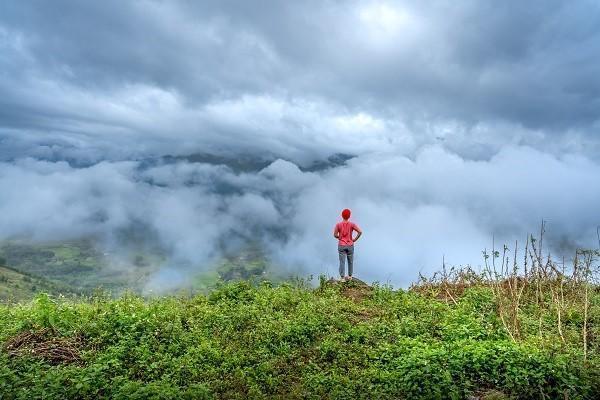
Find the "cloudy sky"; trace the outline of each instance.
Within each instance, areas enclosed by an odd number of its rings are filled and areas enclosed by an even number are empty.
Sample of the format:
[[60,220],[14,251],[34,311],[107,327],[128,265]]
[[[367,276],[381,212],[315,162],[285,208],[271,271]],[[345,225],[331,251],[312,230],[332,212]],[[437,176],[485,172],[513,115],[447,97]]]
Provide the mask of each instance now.
[[[2,1],[0,11],[0,238],[25,237],[41,240],[97,234],[108,238],[135,223],[171,252],[173,262],[192,262],[200,269],[219,254],[217,243],[258,239],[277,262],[314,273],[336,271],[336,244],[330,233],[341,209],[348,206],[366,234],[357,245],[357,276],[406,286],[418,273],[436,270],[443,255],[450,264],[481,263],[481,250],[496,240],[511,242],[537,230],[542,218],[548,221],[548,234],[556,252],[597,245],[596,228],[600,221],[600,4],[595,1],[477,1],[306,1],[302,2],[158,1]],[[242,171],[212,162],[161,162],[163,155],[183,156],[202,153],[225,158],[268,160],[266,168]],[[335,154],[354,156],[344,165],[317,171],[304,168]]]

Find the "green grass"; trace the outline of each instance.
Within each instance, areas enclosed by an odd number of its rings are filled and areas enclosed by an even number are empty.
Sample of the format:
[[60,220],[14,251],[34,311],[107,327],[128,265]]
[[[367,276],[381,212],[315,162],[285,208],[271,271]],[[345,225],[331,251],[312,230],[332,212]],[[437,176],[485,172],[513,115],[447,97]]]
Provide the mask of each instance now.
[[[27,346],[11,357],[6,348],[0,353],[0,398],[92,399],[101,397],[123,399],[194,399],[299,398],[322,399],[462,399],[474,393],[487,393],[487,398],[558,399],[593,399],[600,391],[600,352],[596,328],[591,338],[585,363],[581,343],[581,316],[573,315],[564,322],[565,344],[559,340],[554,315],[549,309],[543,320],[543,335],[539,336],[536,313],[523,309],[521,339],[515,342],[509,338],[497,314],[494,293],[486,286],[469,287],[454,303],[437,300],[420,293],[377,286],[371,288],[358,285],[323,283],[315,290],[301,281],[274,286],[267,281],[254,286],[245,280],[223,284],[208,294],[185,298],[171,296],[147,299],[129,293],[115,300],[102,296],[76,301],[38,295],[33,301],[18,305],[0,305],[0,343],[7,343],[23,332],[49,332],[48,343],[73,343],[81,359],[74,363],[55,363],[49,355]],[[600,322],[600,292],[592,290],[589,325],[597,328]]]
[[[54,294],[80,293],[89,295],[99,288],[117,296],[127,290],[143,293],[147,283],[160,268],[168,264],[166,255],[158,251],[152,252],[138,246],[123,250],[121,254],[106,253],[91,239],[39,243],[24,240],[0,241],[0,266],[9,266],[13,274],[21,274],[39,282],[34,285],[22,285],[18,282],[22,279],[10,278],[10,284],[4,284],[0,273],[0,302],[9,299],[18,301],[31,299],[38,291],[44,291]],[[282,269],[269,263],[266,257],[256,244],[250,244],[233,254],[224,256],[213,265],[199,265],[196,272],[185,272],[191,278],[184,284],[171,292],[181,291],[187,293],[206,293],[220,281],[268,279],[274,282],[281,282],[291,277],[282,273]]]
[[70,295],[72,292],[69,287],[40,277],[21,272],[6,266],[0,266],[0,302],[17,302],[33,298],[37,292],[45,292],[57,295],[60,293]]
[[126,271],[116,273],[107,268],[109,264],[103,254],[96,249],[93,242],[89,240],[73,240],[75,241],[63,242],[32,243],[25,241],[5,241],[0,244],[0,257],[13,269],[31,276],[44,277],[49,281],[69,287],[72,291],[83,292],[89,292],[100,285],[109,288],[119,288],[126,285]]

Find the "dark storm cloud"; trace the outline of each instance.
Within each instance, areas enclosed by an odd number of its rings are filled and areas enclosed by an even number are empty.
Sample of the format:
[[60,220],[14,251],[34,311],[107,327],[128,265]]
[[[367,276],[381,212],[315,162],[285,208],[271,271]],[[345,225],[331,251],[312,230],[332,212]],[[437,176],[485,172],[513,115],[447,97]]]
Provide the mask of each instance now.
[[86,3],[71,1],[52,3],[45,2],[13,3],[4,6],[4,24],[10,32],[21,34],[28,50],[33,54],[35,66],[58,80],[64,80],[90,90],[102,92],[125,84],[138,83],[179,91],[187,95],[186,101],[196,102],[225,93],[245,93],[253,88],[257,90],[273,78],[269,65],[269,48],[251,33],[239,29],[223,16],[201,10],[189,15],[182,5],[172,2],[118,2]]
[[[98,146],[106,157],[106,145],[114,142],[117,153],[132,142],[145,142],[131,153],[194,151],[200,149],[261,152],[266,149],[290,158],[319,157],[341,150],[339,143],[345,132],[314,121],[315,109],[332,118],[354,118],[361,113],[384,123],[376,144],[380,149],[399,139],[402,153],[443,137],[446,145],[465,156],[488,157],[501,149],[497,142],[520,143],[550,148],[547,140],[573,146],[573,138],[591,143],[593,150],[598,148],[600,84],[596,71],[600,65],[600,7],[597,2],[583,0],[569,3],[554,1],[517,2],[469,1],[460,3],[403,1],[269,2],[158,2],[89,2],[63,1],[3,2],[0,14],[0,88],[4,94],[0,104],[0,136],[16,138],[22,130],[50,142],[56,133],[79,142],[78,149]],[[460,147],[463,136],[477,140],[480,130],[490,131],[492,145]],[[237,125],[222,120],[225,112],[253,119]],[[331,138],[326,144],[312,142],[327,131]],[[211,112],[217,108],[223,112],[216,116]],[[457,127],[450,135],[447,126]]]

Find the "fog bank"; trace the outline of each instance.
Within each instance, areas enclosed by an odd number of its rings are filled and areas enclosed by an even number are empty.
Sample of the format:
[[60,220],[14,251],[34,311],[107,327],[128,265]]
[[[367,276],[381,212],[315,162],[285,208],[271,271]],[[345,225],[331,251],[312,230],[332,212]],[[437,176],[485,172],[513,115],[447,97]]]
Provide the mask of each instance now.
[[413,159],[392,154],[371,154],[350,159],[345,165],[316,172],[303,172],[292,162],[278,159],[260,171],[236,173],[226,166],[181,161],[144,167],[138,161],[103,162],[84,168],[74,168],[63,162],[50,162],[26,158],[0,164],[0,212],[4,216],[0,231],[0,238],[29,237],[34,240],[55,240],[94,235],[106,246],[118,246],[114,239],[118,232],[136,227],[147,240],[157,242],[169,255],[169,268],[183,265],[197,272],[209,267],[228,244],[235,251],[236,246],[257,239],[275,264],[303,274],[335,273],[337,260],[336,241],[332,236],[333,225],[339,220],[339,212],[346,207],[353,209],[352,219],[365,231],[356,248],[356,275],[367,280],[406,285],[417,278],[418,271],[428,273],[439,269],[443,255],[448,264],[481,264],[481,250],[491,247],[491,242],[512,244],[517,239],[524,242],[527,233],[537,232],[541,219],[548,220],[547,240],[555,251],[568,255],[577,246],[596,246],[595,230],[600,217],[597,201],[600,197],[600,165],[582,156],[566,155],[560,159],[527,147],[507,147],[487,161],[468,161],[438,146],[423,148]]

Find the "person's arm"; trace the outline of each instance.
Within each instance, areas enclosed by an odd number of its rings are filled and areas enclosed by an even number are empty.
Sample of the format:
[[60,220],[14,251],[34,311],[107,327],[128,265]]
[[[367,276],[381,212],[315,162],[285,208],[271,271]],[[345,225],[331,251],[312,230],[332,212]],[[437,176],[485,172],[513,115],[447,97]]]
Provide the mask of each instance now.
[[334,238],[339,239],[339,233],[338,226],[336,223],[333,234]]
[[362,234],[362,230],[358,227],[359,226],[355,224],[354,223],[353,228],[357,233],[356,239],[355,237],[353,240],[353,242],[355,242],[360,238]]

